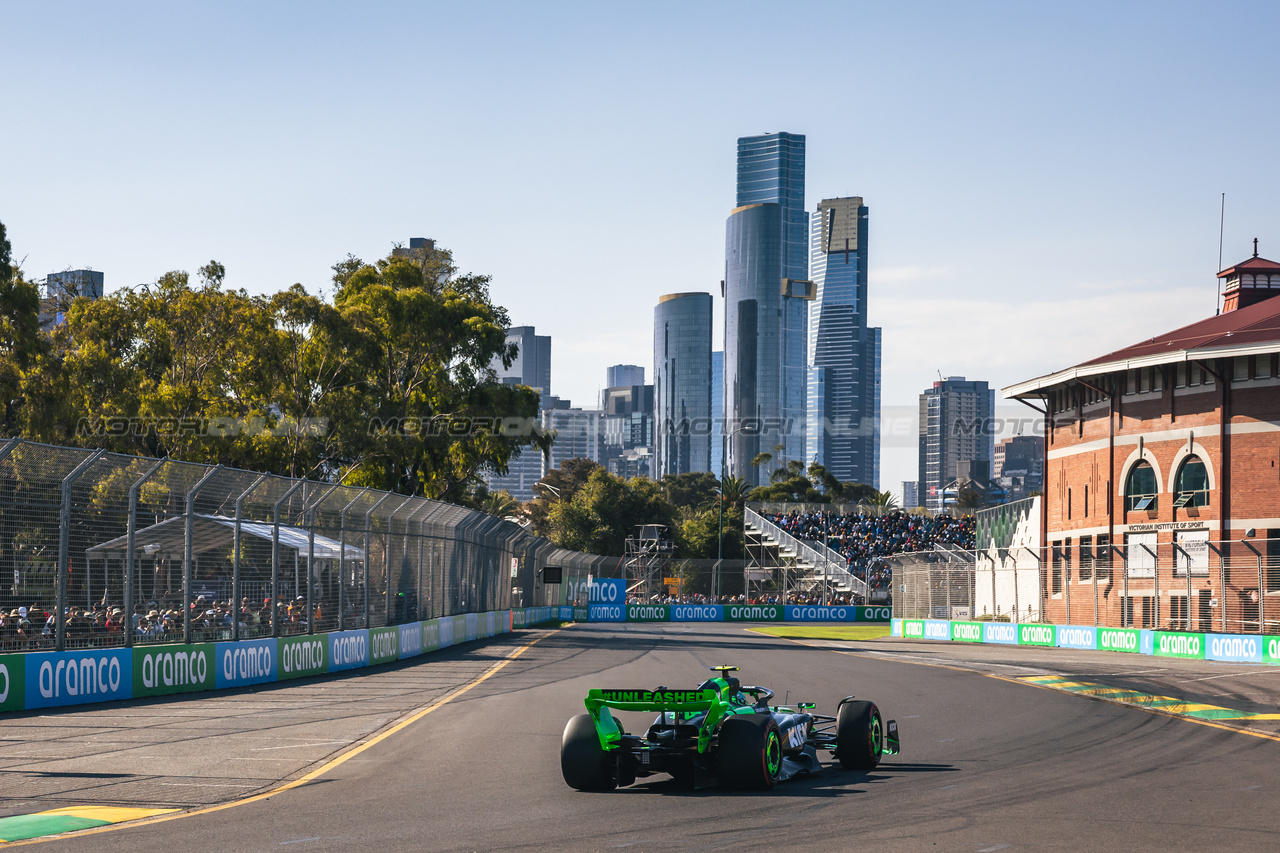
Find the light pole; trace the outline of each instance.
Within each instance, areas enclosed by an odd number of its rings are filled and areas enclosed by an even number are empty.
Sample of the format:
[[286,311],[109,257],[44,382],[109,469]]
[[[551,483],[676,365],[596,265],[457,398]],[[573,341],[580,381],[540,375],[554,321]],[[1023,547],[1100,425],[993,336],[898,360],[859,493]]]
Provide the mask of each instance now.
[[724,492],[724,485],[726,468],[727,446],[729,438],[742,430],[744,426],[740,425],[722,436],[722,445],[719,498],[718,549],[717,554],[716,585],[715,593],[718,601],[720,592],[719,583],[722,569],[721,565],[723,558],[723,526],[725,497]]

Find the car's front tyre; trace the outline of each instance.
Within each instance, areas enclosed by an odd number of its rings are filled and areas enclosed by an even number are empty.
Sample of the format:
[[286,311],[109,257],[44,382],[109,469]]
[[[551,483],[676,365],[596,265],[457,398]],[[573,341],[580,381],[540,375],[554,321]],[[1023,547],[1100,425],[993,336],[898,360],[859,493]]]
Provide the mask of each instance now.
[[562,736],[561,765],[563,778],[569,786],[582,791],[608,791],[616,788],[616,782],[609,771],[608,757],[600,744],[593,718],[588,714],[582,714],[569,719]]
[[884,740],[884,728],[882,719],[876,705],[869,701],[858,700],[842,703],[837,713],[837,747],[836,756],[843,768],[853,770],[872,770],[879,764],[883,752]]

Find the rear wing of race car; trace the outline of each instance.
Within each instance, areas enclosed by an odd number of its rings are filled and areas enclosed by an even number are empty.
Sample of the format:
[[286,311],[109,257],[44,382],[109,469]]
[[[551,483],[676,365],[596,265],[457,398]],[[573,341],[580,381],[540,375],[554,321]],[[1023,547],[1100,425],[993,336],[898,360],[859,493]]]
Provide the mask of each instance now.
[[709,718],[718,718],[724,715],[725,705],[716,689],[704,689],[686,690],[660,688],[656,689],[590,689],[584,703],[588,712],[594,720],[602,746],[607,752],[621,740],[622,732],[609,710],[664,713],[677,712],[692,714],[707,712]]
[[656,690],[642,689],[590,689],[585,702],[588,711],[592,713],[601,706],[623,711],[660,712],[698,712],[708,710],[720,701],[719,692],[713,689],[681,690],[660,688]]

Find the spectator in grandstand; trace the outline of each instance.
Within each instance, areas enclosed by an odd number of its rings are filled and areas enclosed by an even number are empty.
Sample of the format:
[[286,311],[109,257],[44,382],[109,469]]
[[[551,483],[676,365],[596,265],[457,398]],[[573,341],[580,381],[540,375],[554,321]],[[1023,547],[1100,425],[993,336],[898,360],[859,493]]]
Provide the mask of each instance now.
[[845,557],[851,573],[865,580],[870,588],[887,588],[892,584],[891,570],[884,559],[897,554],[932,550],[941,545],[949,545],[968,550],[974,548],[973,517],[921,516],[896,511],[880,516],[861,514],[840,515],[824,512],[773,514],[764,517],[797,538],[822,542]]

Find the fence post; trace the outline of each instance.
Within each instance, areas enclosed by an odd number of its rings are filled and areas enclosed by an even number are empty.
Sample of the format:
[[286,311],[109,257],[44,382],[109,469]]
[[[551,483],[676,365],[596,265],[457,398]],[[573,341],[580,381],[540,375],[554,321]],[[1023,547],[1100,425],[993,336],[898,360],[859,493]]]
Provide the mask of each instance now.
[[1227,633],[1226,603],[1225,562],[1224,556],[1221,550],[1216,549],[1219,559],[1219,608],[1221,615],[1220,621],[1222,633]]
[[132,611],[134,594],[136,522],[137,504],[141,486],[157,473],[169,459],[163,458],[158,461],[131,486],[129,492],[129,505],[127,526],[124,592],[126,625],[125,630],[125,645],[128,649],[134,645],[135,629],[132,619]]
[[[996,560],[993,556],[990,560],[991,573],[992,605],[992,621],[997,621],[999,613],[997,598],[996,567]],[[995,556],[999,556],[999,549],[995,549]]]
[[1094,627],[1098,626],[1099,620],[1098,579],[1097,581],[1098,567],[1098,562],[1096,558],[1096,547],[1092,552],[1089,558],[1091,563],[1091,573],[1093,589],[1094,615]]
[[1266,595],[1265,582],[1264,563],[1262,553],[1257,550],[1258,590],[1258,612],[1259,632],[1260,636],[1265,634],[1265,593]]
[[58,563],[56,567],[56,651],[65,651],[66,613],[68,571],[71,504],[71,488],[79,477],[98,459],[105,453],[105,449],[99,449],[83,460],[77,465],[63,478],[61,486],[61,509]]
[[1129,618],[1128,622],[1132,623],[1132,613],[1133,609],[1132,600],[1129,596],[1128,591],[1128,548],[1122,554],[1122,604],[1121,627],[1129,627],[1124,616],[1126,605],[1129,609]]
[[1065,548],[1061,555],[1063,578],[1064,601],[1066,613],[1066,624],[1073,624],[1071,609],[1071,589],[1072,577],[1071,550]]
[[183,576],[183,644],[192,643],[191,606],[191,592],[192,566],[194,558],[193,540],[194,530],[194,502],[199,491],[215,476],[222,470],[222,465],[217,465],[205,473],[187,493],[185,503]]
[[279,512],[281,505],[293,495],[297,490],[305,485],[308,481],[303,479],[297,481],[274,503],[272,512],[273,520],[272,545],[271,596],[272,601],[271,620],[272,637],[279,637],[279,589]]
[[[388,526],[384,556],[384,562],[386,575],[385,604],[386,610],[384,625],[390,625],[393,612],[392,574],[391,555],[391,542],[394,535],[394,518],[397,514],[414,500],[414,496],[409,496],[388,515]],[[408,528],[406,519],[406,535]]]
[[364,627],[367,629],[371,627],[371,586],[370,577],[371,517],[381,504],[391,497],[393,493],[387,492],[365,512],[364,547],[365,556],[364,563],[363,594],[364,614]]
[[944,584],[946,595],[946,618],[949,622],[953,617],[951,589],[952,584],[951,575],[951,564],[949,558],[943,562]]
[[1159,629],[1161,624],[1160,615],[1160,600],[1159,567],[1158,555],[1157,551],[1153,551],[1150,547],[1145,544],[1141,546],[1151,555],[1153,563],[1153,629]]
[[314,561],[314,541],[315,537],[314,522],[315,511],[341,484],[335,484],[323,493],[311,506],[307,513],[308,531],[308,542],[306,610],[308,633],[310,635],[315,633],[314,601],[313,595]]
[[1192,561],[1190,554],[1175,541],[1175,566],[1177,561],[1177,552],[1181,551],[1184,556],[1186,563],[1186,593],[1185,622],[1186,626],[1185,630],[1189,632],[1193,630],[1192,625]]
[[269,474],[261,474],[253,483],[238,496],[235,505],[235,512],[233,532],[233,570],[232,587],[233,629],[232,635],[233,641],[240,641],[240,621],[239,614],[241,554],[241,529],[243,501],[268,478]]
[[[359,490],[356,495],[342,510],[340,516],[340,544],[339,575],[340,579],[338,597],[338,631],[346,630],[345,610],[346,606],[345,596],[346,578],[346,556],[347,542],[346,513],[370,490],[366,487]],[[367,567],[367,552],[364,561]]]

